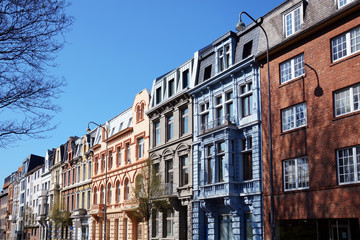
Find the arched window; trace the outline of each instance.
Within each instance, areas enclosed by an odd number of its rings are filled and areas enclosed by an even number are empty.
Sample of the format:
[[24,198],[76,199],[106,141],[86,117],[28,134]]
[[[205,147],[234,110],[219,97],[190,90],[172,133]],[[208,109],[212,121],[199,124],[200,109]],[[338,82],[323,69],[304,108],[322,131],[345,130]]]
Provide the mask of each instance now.
[[141,119],[141,108],[139,104],[137,107],[137,121],[140,121]]
[[116,202],[120,202],[120,195],[121,191],[120,186],[120,182],[119,180],[116,184]]
[[100,204],[101,204],[105,203],[103,202],[104,194],[104,187],[102,184],[100,194],[100,202],[99,200]]
[[107,193],[107,204],[111,204],[112,192],[111,184],[108,184]]
[[141,105],[141,119],[144,119],[144,115],[145,105],[143,102]]
[[129,199],[130,187],[129,180],[127,179],[126,178],[125,182],[124,186],[125,184],[125,188],[124,191],[125,189],[124,194],[124,200],[128,200]]
[[95,186],[94,191],[93,200],[93,204],[96,205],[97,203],[97,189]]

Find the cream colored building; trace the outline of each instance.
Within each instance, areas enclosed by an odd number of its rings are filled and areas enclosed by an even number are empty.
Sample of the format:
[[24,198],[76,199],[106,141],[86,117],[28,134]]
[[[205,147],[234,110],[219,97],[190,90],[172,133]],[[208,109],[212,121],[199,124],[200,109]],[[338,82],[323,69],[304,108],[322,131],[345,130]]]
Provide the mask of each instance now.
[[[141,170],[146,163],[149,157],[148,153],[149,143],[149,121],[145,113],[149,107],[149,93],[146,89],[136,95],[132,106],[107,122],[90,133],[92,143],[93,159],[92,198],[92,205],[90,213],[92,217],[91,239],[95,240],[104,238],[104,205],[106,197],[106,239],[122,240],[129,239],[147,239],[147,223],[142,220],[135,217],[133,213],[137,206],[137,202],[134,198],[133,191],[136,179],[141,177]],[[106,167],[106,148],[108,151],[108,159]],[[106,185],[106,195],[105,194],[105,183]]]

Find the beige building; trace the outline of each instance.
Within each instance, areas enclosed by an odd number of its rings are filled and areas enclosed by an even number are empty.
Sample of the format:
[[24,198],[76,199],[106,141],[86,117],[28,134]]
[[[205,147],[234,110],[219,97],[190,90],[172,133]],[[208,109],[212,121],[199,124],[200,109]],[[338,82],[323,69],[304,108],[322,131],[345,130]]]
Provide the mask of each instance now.
[[[148,153],[149,139],[149,121],[147,117],[144,113],[149,107],[149,91],[143,90],[135,96],[132,107],[126,110],[110,120],[106,123],[94,129],[90,134],[92,145],[93,172],[92,183],[92,204],[90,212],[92,217],[91,240],[103,239],[104,235],[104,221],[106,224],[106,239],[112,239],[117,240],[124,239],[147,239],[147,223],[137,217],[133,214],[137,207],[137,202],[134,198],[133,192],[136,179],[141,179],[142,168],[146,164],[149,157]],[[106,205],[105,217],[104,210]]]

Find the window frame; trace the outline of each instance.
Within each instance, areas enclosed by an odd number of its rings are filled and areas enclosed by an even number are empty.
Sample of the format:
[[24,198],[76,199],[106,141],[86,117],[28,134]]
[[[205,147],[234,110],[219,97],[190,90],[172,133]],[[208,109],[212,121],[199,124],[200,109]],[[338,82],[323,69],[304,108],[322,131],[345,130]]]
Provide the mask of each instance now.
[[[336,62],[341,60],[347,57],[355,54],[360,52],[360,42],[356,43],[358,44],[355,43],[355,46],[359,46],[359,48],[357,51],[356,48],[353,52],[352,50],[351,39],[352,41],[351,34],[354,32],[358,32],[359,34],[357,37],[360,38],[360,30],[360,26],[357,26],[341,34],[334,37],[330,40],[331,54],[331,58],[332,62]],[[341,39],[339,38],[344,38],[345,40],[346,41],[341,43],[342,47],[342,56],[335,59],[334,49],[334,45],[336,40]],[[338,49],[339,44],[337,44],[336,46]],[[345,44],[345,49],[344,47]],[[338,55],[338,50],[337,53]],[[345,51],[346,53],[343,52]]]
[[[241,116],[241,118],[245,118],[252,115],[253,113],[252,109],[253,101],[253,93],[252,89],[253,83],[252,79],[250,80],[248,80],[244,83],[239,85],[240,91],[239,89],[240,97]],[[244,104],[248,105],[247,106],[248,111],[243,110],[246,109]],[[246,103],[245,99],[248,99]],[[243,88],[244,86],[245,88],[245,89]]]
[[[283,170],[283,185],[284,191],[293,191],[298,190],[309,189],[310,188],[309,169],[309,164],[308,157],[304,156],[305,157],[300,157],[289,159],[283,160],[282,164]],[[294,176],[291,176],[291,178],[294,178],[295,187],[286,187],[287,183],[289,185],[292,183],[288,183],[291,181],[286,182],[286,176],[290,176],[291,172],[288,175],[286,172],[287,170],[285,164],[291,162],[292,160],[294,163],[293,167],[294,169]],[[299,167],[299,160],[300,160],[304,161],[301,163],[305,163],[305,167],[307,167],[307,172],[305,176],[305,180],[307,180],[307,185],[308,186],[302,187],[300,186]]]
[[[360,84],[356,84],[336,91],[333,93],[334,109],[334,116],[337,117],[338,117],[360,111]],[[349,91],[348,98],[344,100],[349,103],[345,106],[341,106],[344,108],[349,109],[349,110],[343,113],[337,113],[338,106],[337,103],[338,102],[344,98],[338,99],[337,100],[337,96],[340,94],[345,93],[348,91]],[[357,101],[354,100],[355,96],[357,97]],[[356,88],[357,92],[355,94],[354,91]],[[357,110],[356,107],[356,103],[357,105]]]
[[[352,146],[336,150],[337,168],[337,172],[338,184],[341,185],[351,184],[360,183],[360,145],[355,145],[357,146]],[[341,181],[340,166],[340,156],[339,158],[340,151],[344,151],[346,150],[351,150],[351,152],[352,156],[348,156],[348,161],[351,161],[350,157],[352,158],[352,166],[354,179],[353,180]],[[346,166],[351,169],[351,163],[350,163]],[[346,176],[345,174],[349,175],[349,173],[345,173],[344,176]]]
[[[305,75],[305,62],[304,53],[301,53],[279,64],[279,70],[280,80],[280,84],[284,84],[292,80],[300,77]],[[288,79],[285,78],[286,74],[283,74],[283,67],[287,65],[289,62],[290,64],[290,78]],[[297,64],[299,64],[299,63],[303,66],[297,71],[295,71]],[[298,60],[299,56],[301,59],[301,61],[296,64],[295,61]],[[300,71],[300,75],[299,73],[296,73]]]
[[[303,23],[303,8],[302,4],[297,6],[296,6],[289,11],[283,14],[283,27],[285,39],[291,36],[300,31]],[[296,23],[297,19],[295,19],[295,13],[298,9],[299,11],[299,18],[300,16],[299,22],[300,22],[298,27],[297,28]],[[291,16],[291,33],[288,32],[288,21],[287,17],[290,16]]]
[[154,132],[153,145],[156,146],[160,145],[161,139],[161,129],[160,120],[157,120],[153,122],[154,130]]
[[[281,110],[281,122],[282,132],[286,132],[303,127],[307,126],[307,107],[306,102],[302,102],[304,103],[297,104],[286,108]],[[293,111],[292,113],[293,117],[294,127],[290,128],[284,130],[284,126],[285,122],[284,120],[286,116],[284,118],[285,111],[291,110],[292,109]],[[296,108],[302,105],[306,106],[304,107],[305,111],[303,112],[305,123],[298,126],[296,126],[297,122],[296,116],[297,116]]]
[[180,124],[181,130],[180,128],[181,136],[182,136],[188,133],[189,133],[189,108],[187,107],[185,107],[180,110],[180,118],[181,126]]
[[169,141],[174,139],[174,116],[171,114],[166,117],[166,140]]
[[189,155],[186,154],[186,155],[179,156],[180,170],[180,187],[183,187],[189,185],[190,170],[189,165]]
[[145,158],[144,157],[145,151],[144,146],[145,148],[144,137],[140,137],[138,138],[137,139],[137,159]]
[[[349,4],[355,0],[348,0],[340,1],[342,0],[337,0],[337,5],[338,9],[339,9]],[[341,2],[343,2],[346,1],[346,3],[343,3],[341,6]]]
[[[207,130],[209,127],[209,103],[207,100],[206,102],[200,103],[199,106],[199,117],[200,117],[199,121],[200,129],[203,130]],[[203,126],[206,125],[205,127]],[[206,123],[205,121],[206,119]]]

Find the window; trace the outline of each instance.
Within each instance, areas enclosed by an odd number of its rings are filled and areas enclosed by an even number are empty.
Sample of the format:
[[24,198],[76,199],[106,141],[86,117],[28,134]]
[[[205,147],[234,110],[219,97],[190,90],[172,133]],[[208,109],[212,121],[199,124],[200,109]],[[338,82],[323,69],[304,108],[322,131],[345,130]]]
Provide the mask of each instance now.
[[81,170],[79,165],[77,168],[77,182],[80,182],[81,177],[80,179],[81,175]]
[[304,126],[306,126],[307,122],[306,103],[302,103],[288,108],[283,110],[282,111],[282,130],[285,131],[297,128]]
[[80,194],[77,194],[76,197],[76,208],[77,210],[80,206],[79,202],[80,200]]
[[244,181],[253,179],[252,178],[252,137],[250,136],[245,139],[244,138],[242,142],[243,148],[242,155],[243,179]]
[[75,182],[75,168],[73,168],[72,171],[72,184],[76,183]]
[[223,100],[221,95],[216,97],[215,98],[215,115],[216,119],[215,121],[217,126],[222,125],[223,123],[223,104],[222,106]]
[[253,220],[252,213],[250,212],[245,212],[244,215],[244,222],[245,236],[245,240],[253,240]]
[[284,190],[292,190],[309,188],[309,169],[308,160],[305,156],[301,158],[297,158],[283,161],[284,181]]
[[172,97],[170,96],[174,95],[175,89],[174,83],[174,79],[172,79],[168,81],[168,97]]
[[360,26],[359,26],[331,40],[332,54],[332,61],[336,61],[350,55],[360,51]]
[[172,139],[173,139],[174,135],[174,130],[173,132],[174,126],[174,119],[172,115],[171,115],[167,117],[167,139],[168,141]]
[[231,59],[231,51],[230,44],[226,44],[218,49],[217,53],[218,57],[218,72],[220,72],[226,69],[232,64]]
[[162,98],[161,97],[161,87],[160,87],[156,89],[156,104],[159,104],[160,103]]
[[230,215],[220,215],[219,218],[219,238],[220,236],[219,240],[232,240],[233,238],[232,218],[232,216]]
[[91,195],[91,191],[88,191],[87,194],[87,209],[90,209],[90,203]]
[[243,52],[242,59],[244,59],[251,55],[252,51],[252,46],[253,42],[252,40],[250,41],[245,44],[244,43]]
[[302,12],[301,7],[299,7],[293,10],[289,13],[285,15],[284,14],[284,19],[285,37],[288,37],[293,34],[300,30],[303,19],[302,18]]
[[173,188],[173,162],[172,160],[168,160],[166,161],[165,162],[165,178],[166,188],[168,191],[168,193],[172,193],[174,189]]
[[90,161],[88,164],[88,179],[91,179],[92,175],[91,177],[91,172],[92,164]]
[[214,175],[215,168],[215,164],[213,156],[214,152],[214,148],[213,145],[209,145],[205,147],[206,153],[205,153],[207,165],[207,172],[206,170],[207,178],[207,184],[212,184],[214,181],[215,173]]
[[181,156],[180,159],[180,184],[181,186],[185,186],[188,185],[189,181],[189,158],[186,154],[186,156]]
[[102,161],[101,159],[102,164],[101,162],[102,171],[105,171],[106,164],[105,160],[105,156],[103,153],[101,156]]
[[144,156],[144,138],[139,138],[138,141],[138,150],[137,148],[138,152],[137,150],[138,159],[143,158]]
[[341,116],[341,115],[360,110],[360,85],[356,85],[351,87],[335,92],[334,96],[335,100],[335,116]]
[[166,233],[165,231],[166,235],[165,237],[170,237],[174,236],[175,230],[175,217],[174,210],[172,209],[168,209],[166,212]]
[[102,185],[100,189],[101,189],[100,194],[100,202],[99,200],[100,204],[101,204],[105,203],[103,202],[105,194],[104,186]]
[[120,196],[121,192],[120,183],[119,180],[116,184],[116,202],[120,203],[118,202],[120,202],[120,198],[121,194]]
[[121,164],[121,147],[118,147],[117,150],[117,158],[118,166],[122,165]]
[[189,129],[189,113],[188,108],[186,108],[181,110],[181,134],[183,135],[187,133],[188,133]]
[[109,162],[108,165],[110,166],[108,166],[110,170],[113,166],[113,155],[112,151],[109,151],[108,155],[109,153]]
[[154,210],[153,209],[152,220],[152,236],[154,237],[158,237],[160,232],[159,230],[160,224],[160,215],[158,211]]
[[137,107],[137,122],[141,121],[142,120],[143,120],[144,109],[144,105],[142,103],[140,106],[140,103]]
[[337,1],[338,5],[338,8],[340,8],[348,4],[354,0],[339,0]]
[[135,197],[140,198],[144,197],[143,196],[144,186],[144,180],[142,176],[143,175],[139,175],[137,176],[135,181],[136,181],[135,185],[136,191],[137,196]]
[[160,122],[158,121],[156,122],[154,122],[154,146],[156,146],[160,144]]
[[217,162],[218,168],[217,166],[218,171],[217,176],[218,174],[218,182],[222,182],[224,181],[225,169],[225,142],[223,141],[217,143]]
[[188,88],[189,82],[188,82],[189,80],[189,69],[188,69],[182,72],[182,87],[184,90],[187,86]]
[[75,196],[76,195],[72,195],[71,198],[71,210],[73,211],[75,207],[75,198],[74,200]]
[[356,147],[351,147],[343,149],[337,151],[338,176],[338,178],[339,184],[360,182],[360,146],[354,146]]
[[129,199],[130,187],[129,181],[127,178],[125,181],[125,187],[124,196],[124,200],[128,200]]
[[97,190],[95,186],[94,190],[93,203],[95,206],[97,203]]
[[131,154],[130,143],[128,143],[130,142],[126,143],[126,163],[129,164],[131,163]]
[[83,182],[86,178],[86,164],[83,164],[82,167],[83,171],[82,172],[82,180]]
[[95,174],[97,174],[99,170],[99,160],[96,156],[95,161]]
[[208,122],[209,124],[209,102],[204,102],[206,103],[200,104],[200,124],[201,130],[207,130],[209,127]]
[[251,115],[252,113],[253,98],[252,93],[252,82],[249,82],[245,84],[240,86],[240,94],[241,107],[242,117],[245,117]]
[[226,113],[225,111],[226,120],[231,121],[233,120],[233,115],[234,117],[233,110],[233,92],[231,91],[225,93],[225,109]]
[[305,54],[301,54],[297,56],[280,64],[280,76],[281,84],[305,74],[304,55]]
[[212,65],[210,65],[206,67],[204,71],[204,80],[203,78],[204,81],[210,78],[211,78]]
[[108,184],[107,193],[107,204],[111,204],[112,202],[112,189],[111,184]]

